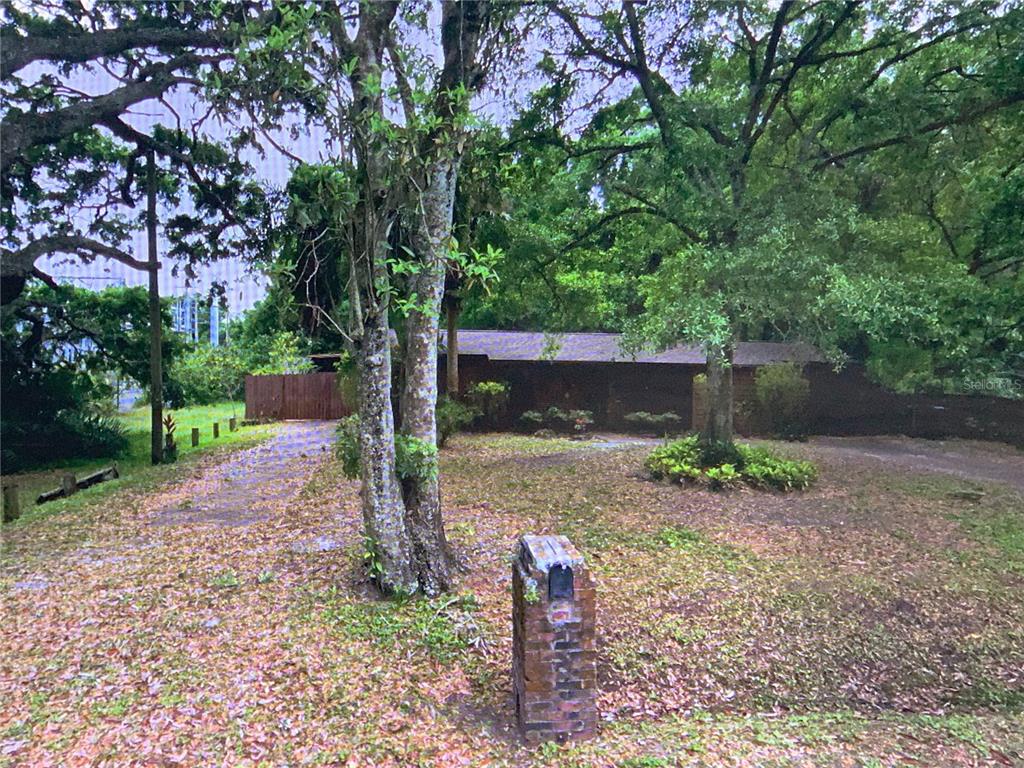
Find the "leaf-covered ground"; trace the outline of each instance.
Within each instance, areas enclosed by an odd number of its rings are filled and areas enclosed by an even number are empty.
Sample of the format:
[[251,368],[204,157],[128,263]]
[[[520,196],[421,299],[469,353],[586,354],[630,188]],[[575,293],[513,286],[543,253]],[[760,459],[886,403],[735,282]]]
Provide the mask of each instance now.
[[[462,565],[459,593],[433,601],[380,602],[362,580],[358,487],[344,480],[328,449],[330,425],[290,425],[273,444],[182,464],[156,488],[129,486],[75,507],[5,526],[0,587],[0,765],[353,765],[671,766],[676,765],[1024,765],[1024,498],[1006,485],[973,483],[807,444],[781,448],[820,461],[823,478],[812,491],[788,496],[741,491],[722,495],[650,482],[641,469],[648,446],[602,445],[490,435],[456,437],[442,456],[448,531]],[[511,723],[509,554],[519,534],[567,533],[584,552],[599,581],[600,736],[588,743],[528,750],[518,743]],[[1004,460],[1024,464],[1020,454],[1002,452]]]

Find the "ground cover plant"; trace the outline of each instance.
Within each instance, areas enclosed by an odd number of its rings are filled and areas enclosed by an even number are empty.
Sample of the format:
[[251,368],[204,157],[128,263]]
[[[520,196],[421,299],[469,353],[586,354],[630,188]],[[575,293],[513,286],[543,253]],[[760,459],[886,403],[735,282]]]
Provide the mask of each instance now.
[[783,458],[769,449],[740,443],[725,445],[708,445],[701,442],[698,436],[693,435],[655,448],[644,463],[653,478],[681,482],[703,483],[714,489],[730,488],[742,482],[754,487],[784,491],[803,490],[810,486],[817,477],[817,469],[811,461]]
[[[1014,765],[1024,759],[1024,556],[1020,535],[1024,497],[1013,487],[906,469],[811,440],[785,449],[820,466],[820,480],[800,495],[715,493],[702,486],[674,487],[645,479],[646,441],[609,450],[600,443],[506,435],[457,434],[440,455],[450,538],[460,565],[456,591],[438,598],[382,601],[366,583],[358,482],[339,482],[340,461],[330,449],[334,425],[282,424],[276,440],[229,455],[206,454],[168,468],[157,485],[82,501],[65,515],[32,518],[6,529],[0,588],[9,617],[0,633],[0,764],[14,766],[196,762],[220,764],[583,766],[768,765]],[[592,742],[527,750],[515,738],[511,718],[508,552],[523,532],[569,534],[591,564],[599,586],[599,736]],[[970,460],[1020,467],[1019,451],[952,442],[944,448]],[[979,501],[963,499],[964,486],[983,492]]]

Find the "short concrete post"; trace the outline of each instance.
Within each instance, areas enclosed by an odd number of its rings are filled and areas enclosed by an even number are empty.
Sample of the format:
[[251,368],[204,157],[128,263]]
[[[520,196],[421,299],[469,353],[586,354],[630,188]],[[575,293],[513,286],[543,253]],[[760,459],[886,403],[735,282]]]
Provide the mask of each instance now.
[[213,425],[213,438],[219,438],[220,431],[219,430],[219,422],[214,422]]
[[198,447],[200,438],[200,432],[199,428],[191,428],[191,447]]
[[17,483],[8,483],[3,485],[2,489],[3,509],[3,515],[2,519],[4,523],[13,521],[21,517],[19,489]]
[[229,432],[233,432],[237,430],[237,426],[236,417],[231,417],[229,420]]
[[73,494],[78,490],[76,476],[72,473],[64,473],[62,476],[61,484],[63,496],[67,497]]
[[590,737],[597,728],[595,624],[596,614],[596,591],[581,555],[565,536],[528,536],[521,538],[518,555],[512,567],[513,587],[513,683],[517,725],[528,743]]

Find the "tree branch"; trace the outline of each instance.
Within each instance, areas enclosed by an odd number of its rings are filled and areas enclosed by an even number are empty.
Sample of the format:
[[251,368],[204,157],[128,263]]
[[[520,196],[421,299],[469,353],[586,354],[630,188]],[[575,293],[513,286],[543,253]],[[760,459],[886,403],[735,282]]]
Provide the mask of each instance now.
[[87,263],[100,255],[139,270],[147,270],[151,269],[148,263],[137,259],[120,249],[84,236],[76,235],[52,235],[42,237],[17,250],[3,249],[0,264],[0,277],[18,277],[32,275],[36,269],[35,261],[43,256],[58,253],[80,255]]
[[822,170],[831,165],[840,165],[843,161],[889,147],[908,142],[915,137],[938,131],[951,126],[969,124],[991,113],[1020,102],[1024,101],[1024,88],[1005,97],[978,106],[968,107],[953,116],[933,121],[912,131],[872,142],[829,156],[815,165],[813,170]]
[[184,54],[165,63],[153,66],[149,79],[134,82],[105,94],[45,113],[21,113],[4,119],[0,126],[4,139],[3,154],[0,169],[5,170],[33,146],[56,142],[79,131],[118,116],[129,106],[159,96],[170,87],[191,80],[178,72],[182,68],[217,61],[220,57],[205,57],[192,54]]
[[225,41],[214,33],[190,29],[129,25],[119,28],[69,34],[65,29],[53,32],[33,33],[23,37],[7,34],[0,52],[0,77],[5,78],[36,61],[50,61],[68,63],[83,63],[100,57],[116,55],[135,49],[150,48],[161,50],[186,47],[194,49],[221,47]]

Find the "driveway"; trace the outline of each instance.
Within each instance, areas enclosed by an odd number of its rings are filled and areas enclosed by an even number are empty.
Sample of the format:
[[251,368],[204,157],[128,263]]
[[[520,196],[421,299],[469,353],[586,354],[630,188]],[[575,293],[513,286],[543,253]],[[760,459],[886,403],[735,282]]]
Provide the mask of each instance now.
[[914,470],[947,474],[973,481],[1002,483],[1024,493],[1024,453],[1007,445],[963,440],[927,440],[902,437],[875,436],[863,437],[822,437],[811,438],[808,443],[824,455],[874,458],[884,464]]

